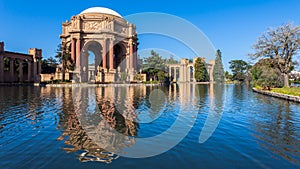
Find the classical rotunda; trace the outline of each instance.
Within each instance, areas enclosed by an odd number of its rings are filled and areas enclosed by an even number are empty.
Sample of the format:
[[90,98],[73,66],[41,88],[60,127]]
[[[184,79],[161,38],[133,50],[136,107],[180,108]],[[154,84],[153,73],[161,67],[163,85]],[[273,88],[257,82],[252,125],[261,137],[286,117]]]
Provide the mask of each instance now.
[[74,66],[75,66],[73,71],[71,71],[72,75],[72,80],[75,82],[94,82],[98,83],[109,82],[114,82],[128,80],[133,80],[137,67],[137,52],[138,46],[136,29],[135,25],[129,23],[118,13],[110,9],[102,7],[92,7],[94,8],[89,8],[83,11],[79,14],[71,17],[70,21],[67,21],[62,24],[62,34],[60,35],[63,52],[67,52],[71,54],[71,60]]

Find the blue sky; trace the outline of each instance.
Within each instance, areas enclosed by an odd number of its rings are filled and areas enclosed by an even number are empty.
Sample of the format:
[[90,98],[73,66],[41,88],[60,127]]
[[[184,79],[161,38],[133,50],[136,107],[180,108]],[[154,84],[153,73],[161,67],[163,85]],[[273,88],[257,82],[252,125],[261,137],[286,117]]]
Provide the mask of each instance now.
[[[145,0],[140,1],[134,0],[70,0],[64,1],[54,0],[48,1],[34,0],[30,1],[18,0],[0,0],[0,41],[5,41],[5,50],[27,53],[28,48],[35,47],[43,49],[43,57],[47,58],[55,55],[55,51],[57,46],[60,42],[59,36],[61,32],[61,23],[89,7],[100,6],[111,8],[119,13],[123,16],[143,12],[159,12],[171,14],[183,18],[197,26],[210,40],[217,49],[221,49],[223,56],[223,63],[228,70],[228,61],[235,59],[239,59],[248,60],[247,54],[251,52],[251,47],[256,41],[259,36],[270,27],[275,27],[287,22],[293,22],[298,25],[300,24],[300,1],[296,0],[266,0],[262,1],[258,0],[209,0],[211,1],[191,0],[178,1],[170,0],[153,0],[149,1]],[[193,58],[193,54],[184,47],[179,47],[177,42],[166,43],[167,41],[165,38],[141,36],[139,41],[141,45],[139,49],[154,48],[164,49],[169,51],[180,57]]]

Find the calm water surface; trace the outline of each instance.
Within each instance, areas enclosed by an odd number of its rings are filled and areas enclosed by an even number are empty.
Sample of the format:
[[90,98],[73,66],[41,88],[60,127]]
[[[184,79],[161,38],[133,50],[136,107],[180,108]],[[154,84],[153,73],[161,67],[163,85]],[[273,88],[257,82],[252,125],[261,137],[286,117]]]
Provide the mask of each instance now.
[[[181,84],[177,86],[173,85],[168,87],[157,86],[89,87],[57,88],[52,87],[0,87],[0,169],[17,168],[23,169],[30,168],[161,168],[283,168],[300,168],[300,104],[269,97],[254,93],[245,86],[233,85],[218,86],[214,85]],[[155,156],[144,158],[131,158],[132,155],[142,155],[151,152],[163,150],[167,150]],[[164,135],[159,140],[143,143],[143,139]],[[168,146],[173,144],[179,134],[182,138],[175,146],[168,150]],[[164,132],[173,129],[170,133]]]

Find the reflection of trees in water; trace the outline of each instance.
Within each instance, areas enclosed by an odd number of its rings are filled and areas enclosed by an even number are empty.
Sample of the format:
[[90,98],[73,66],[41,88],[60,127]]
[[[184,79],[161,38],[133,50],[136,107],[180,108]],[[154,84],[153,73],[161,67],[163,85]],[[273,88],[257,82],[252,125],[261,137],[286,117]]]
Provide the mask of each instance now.
[[300,158],[299,154],[300,150],[299,151],[300,140],[296,139],[300,137],[299,132],[296,131],[299,129],[295,123],[294,118],[298,115],[294,114],[297,112],[292,111],[290,107],[291,103],[287,101],[274,98],[262,95],[257,94],[256,97],[259,101],[263,101],[268,107],[261,108],[259,114],[258,112],[259,119],[253,120],[256,129],[260,135],[253,135],[260,140],[263,140],[263,142],[259,142],[261,146],[266,148],[276,154],[292,162],[300,164]]
[[[101,98],[97,98],[97,104],[101,111],[95,112],[82,112],[78,113],[74,108],[72,96],[72,88],[64,88],[62,98],[62,114],[60,114],[60,120],[58,128],[63,127],[63,134],[57,140],[65,140],[65,144],[72,147],[65,147],[64,150],[68,152],[81,152],[79,160],[83,162],[88,161],[97,161],[109,163],[118,157],[114,152],[119,152],[126,147],[132,146],[135,142],[132,136],[136,136],[138,124],[129,118],[135,118],[134,112],[131,114],[127,114],[123,117],[115,108],[114,103],[112,100]],[[81,97],[83,97],[89,89],[87,88],[81,90]]]

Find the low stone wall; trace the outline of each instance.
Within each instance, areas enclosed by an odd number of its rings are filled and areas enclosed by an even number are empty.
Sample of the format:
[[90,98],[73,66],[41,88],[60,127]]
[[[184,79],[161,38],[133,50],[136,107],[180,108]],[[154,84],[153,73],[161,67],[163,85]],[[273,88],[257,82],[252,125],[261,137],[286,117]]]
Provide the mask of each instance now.
[[269,91],[265,91],[253,88],[253,90],[254,92],[270,96],[283,99],[296,102],[300,103],[300,98],[299,96],[295,96],[284,94],[277,93]]
[[145,84],[141,83],[133,84],[95,84],[79,83],[70,83],[68,84],[47,84],[44,86],[49,87],[108,87],[106,86],[120,87],[125,86],[123,87],[130,86],[158,86],[161,84]]

